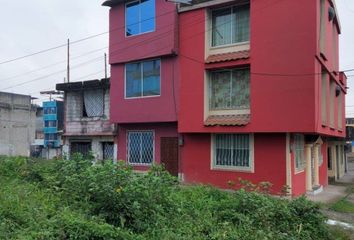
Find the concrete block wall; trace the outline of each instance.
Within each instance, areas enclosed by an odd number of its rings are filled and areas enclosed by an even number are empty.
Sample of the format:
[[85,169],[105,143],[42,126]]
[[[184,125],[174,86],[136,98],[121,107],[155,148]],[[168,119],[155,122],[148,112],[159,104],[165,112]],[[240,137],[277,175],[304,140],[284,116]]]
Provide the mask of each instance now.
[[17,155],[26,156],[30,156],[30,146],[34,141],[35,137],[36,121],[36,109],[32,107],[31,102],[30,96],[8,93],[0,92],[0,155],[17,156]]

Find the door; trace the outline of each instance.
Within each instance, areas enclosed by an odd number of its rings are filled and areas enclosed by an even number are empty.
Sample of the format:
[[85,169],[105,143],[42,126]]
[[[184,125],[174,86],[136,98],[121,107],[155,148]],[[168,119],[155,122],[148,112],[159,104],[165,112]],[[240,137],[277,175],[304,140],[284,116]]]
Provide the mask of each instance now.
[[176,137],[161,137],[160,152],[161,162],[169,173],[174,176],[178,176],[178,138]]

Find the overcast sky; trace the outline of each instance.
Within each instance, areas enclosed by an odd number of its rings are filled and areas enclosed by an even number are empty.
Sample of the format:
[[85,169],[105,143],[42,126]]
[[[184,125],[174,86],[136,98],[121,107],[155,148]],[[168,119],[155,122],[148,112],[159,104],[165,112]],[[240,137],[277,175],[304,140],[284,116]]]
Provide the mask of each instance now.
[[[18,1],[6,0],[0,0],[0,28],[2,32],[0,36],[0,62],[2,62],[49,48],[65,44],[68,38],[73,41],[108,31],[108,8],[101,6],[102,1],[98,0],[22,0]],[[54,89],[56,83],[63,82],[66,72],[66,48],[65,47],[10,63],[0,65],[0,91],[5,91],[31,95],[36,97],[40,97],[39,91]],[[108,50],[103,48],[108,47],[108,34],[104,34],[76,44],[71,45],[71,81],[95,79],[104,77],[104,54]],[[340,70],[354,69],[354,0],[336,0],[342,27],[342,34],[340,38]],[[354,77],[349,77],[348,82],[349,88],[347,98],[347,116],[354,116]],[[346,74],[354,76],[354,71]],[[20,85],[25,82],[30,83]]]

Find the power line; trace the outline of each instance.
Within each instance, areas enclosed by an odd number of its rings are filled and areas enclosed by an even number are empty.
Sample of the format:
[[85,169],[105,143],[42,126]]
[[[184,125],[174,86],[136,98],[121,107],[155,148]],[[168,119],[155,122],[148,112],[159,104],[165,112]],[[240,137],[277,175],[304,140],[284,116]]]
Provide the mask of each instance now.
[[[0,62],[0,66],[1,65],[8,63],[9,63],[37,55],[51,51],[67,46],[66,42],[65,44],[60,45],[49,48],[42,50],[29,54],[11,59]],[[124,26],[112,29],[112,30],[107,31],[96,34],[86,37],[76,40],[71,42],[71,45],[75,44],[100,36],[125,28],[126,28],[125,24]],[[134,24],[140,23],[161,17],[170,13],[174,13],[176,12],[175,8],[174,10],[165,12],[165,13],[149,18],[139,21],[130,25],[136,25]]]

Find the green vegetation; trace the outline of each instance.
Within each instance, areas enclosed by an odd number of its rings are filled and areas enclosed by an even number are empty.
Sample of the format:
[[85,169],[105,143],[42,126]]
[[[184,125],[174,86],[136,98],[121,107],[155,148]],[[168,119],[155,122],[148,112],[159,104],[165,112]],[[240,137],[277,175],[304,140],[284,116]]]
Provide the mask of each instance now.
[[347,239],[334,237],[339,236],[336,230],[330,230],[325,223],[325,217],[320,213],[318,205],[302,198],[291,201],[262,194],[241,190],[232,193],[218,190],[208,186],[200,186],[180,187],[176,179],[163,170],[160,166],[154,166],[148,174],[138,174],[133,172],[131,168],[121,163],[115,165],[108,163],[92,165],[90,161],[76,155],[72,160],[38,161],[22,158],[0,158],[0,239],[108,239],[141,240],[146,239],[187,240],[217,240],[228,239],[249,240],[270,239],[274,240],[321,239]]
[[354,214],[354,203],[353,203],[349,201],[345,198],[341,199],[330,206],[330,209],[337,212],[345,213],[349,213]]

